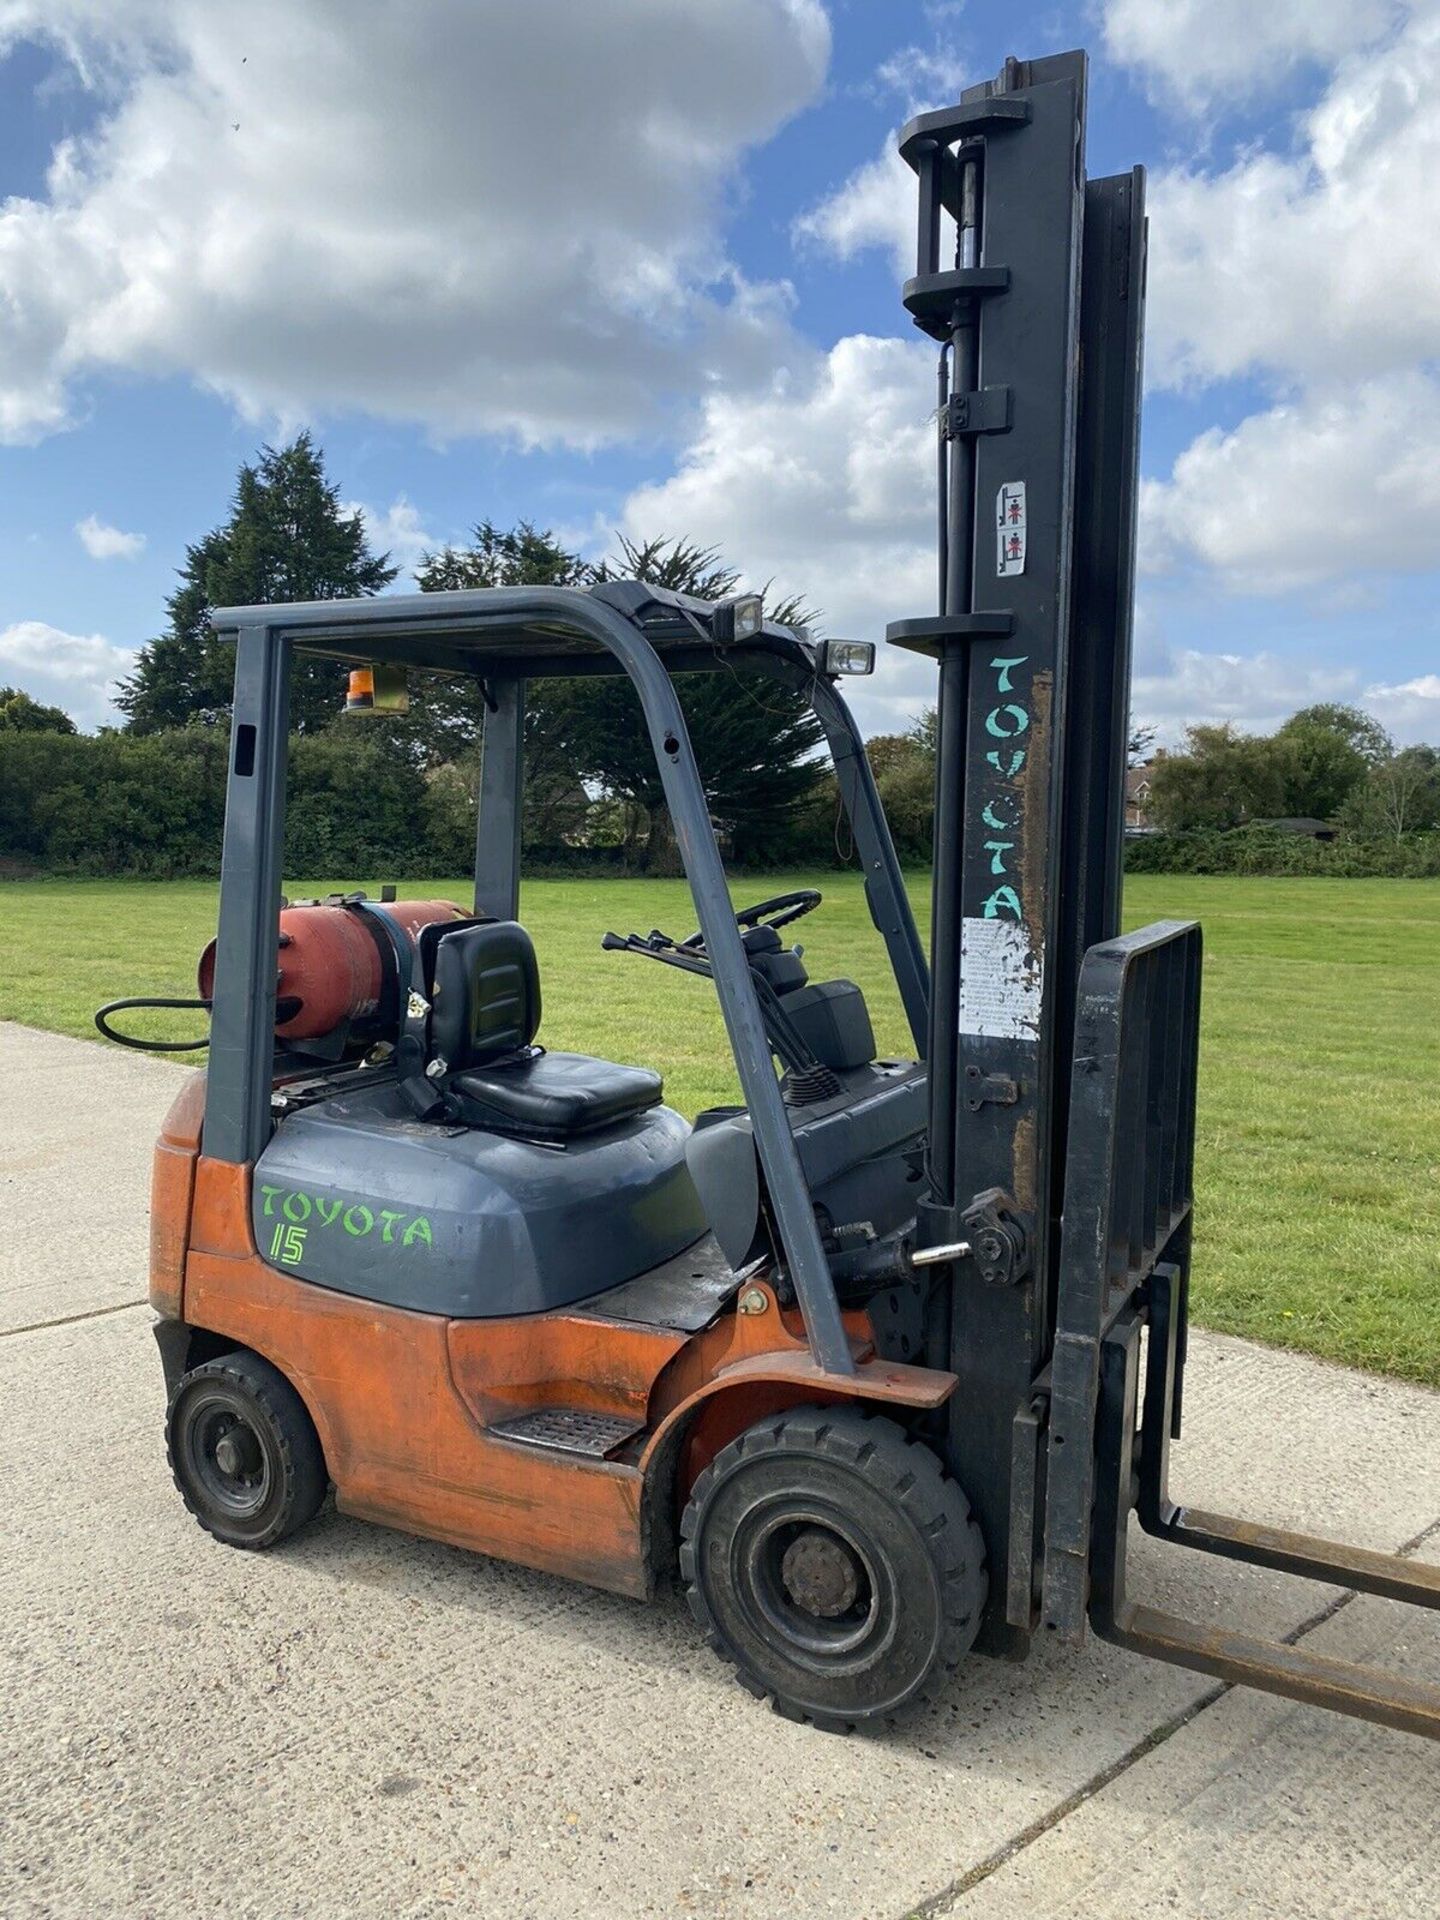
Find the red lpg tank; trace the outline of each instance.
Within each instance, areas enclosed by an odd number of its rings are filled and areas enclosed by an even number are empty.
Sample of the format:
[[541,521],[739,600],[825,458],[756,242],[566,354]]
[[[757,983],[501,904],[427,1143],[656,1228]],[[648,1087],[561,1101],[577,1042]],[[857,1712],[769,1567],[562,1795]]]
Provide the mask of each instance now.
[[[422,927],[465,917],[464,909],[445,899],[356,904],[329,903],[285,907],[279,915],[277,1002],[297,1003],[276,1026],[277,1037],[290,1040],[313,1039],[332,1032],[342,1021],[367,1019],[379,1012],[385,974],[381,943],[386,936],[371,916],[382,912],[405,936],[411,946]],[[199,993],[208,1000],[213,995],[216,943],[213,939],[203,951],[198,968]]]

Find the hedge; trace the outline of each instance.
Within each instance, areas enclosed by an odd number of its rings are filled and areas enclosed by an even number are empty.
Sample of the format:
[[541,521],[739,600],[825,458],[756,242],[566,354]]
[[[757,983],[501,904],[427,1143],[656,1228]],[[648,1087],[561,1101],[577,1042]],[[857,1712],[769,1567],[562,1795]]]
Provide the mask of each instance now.
[[[23,868],[106,876],[212,876],[219,871],[228,755],[228,732],[198,727],[147,735],[67,736],[41,733],[0,735],[0,857],[11,871]],[[437,870],[429,786],[419,770],[375,740],[325,735],[292,739],[286,838],[286,868],[290,873],[340,875],[383,868],[401,878]],[[448,845],[442,871],[452,865]]]
[[[0,731],[0,873],[33,870],[107,876],[202,877],[217,874],[222,836],[228,730],[193,727],[149,736]],[[474,805],[469,779],[458,767],[443,767],[428,776],[394,747],[358,727],[291,739],[285,870],[292,875],[337,877],[380,872],[398,879],[468,872],[473,859]],[[1145,835],[1125,842],[1126,871],[1213,874],[1440,877],[1440,832],[1384,840],[1343,837],[1329,843],[1260,827],[1233,831]],[[855,866],[831,775],[801,805],[774,823],[762,853],[768,870]],[[917,755],[881,768],[879,782],[902,860],[919,867],[929,863],[930,767]],[[627,871],[620,847],[526,847],[530,869],[595,874]]]
[[1126,840],[1123,862],[1127,873],[1229,874],[1273,877],[1298,876],[1440,878],[1440,833],[1416,833],[1398,840],[1342,836],[1328,843],[1306,835],[1247,826],[1233,830],[1145,835]]
[[[96,736],[0,731],[0,876],[35,872],[156,878],[212,877],[220,871],[229,729],[193,727],[141,736],[113,732]],[[287,875],[338,877],[367,873],[402,879],[469,872],[474,859],[475,807],[471,777],[455,765],[424,772],[397,747],[359,728],[339,728],[329,733],[291,737],[284,864]],[[837,864],[833,777],[785,819],[774,821],[758,853],[768,868]],[[526,846],[530,870],[590,874],[627,871],[625,852],[617,846]]]
[[0,854],[50,870],[160,877],[215,871],[224,809],[227,738],[210,730],[194,729],[169,735],[129,738],[113,734],[96,737],[47,733],[0,734]]

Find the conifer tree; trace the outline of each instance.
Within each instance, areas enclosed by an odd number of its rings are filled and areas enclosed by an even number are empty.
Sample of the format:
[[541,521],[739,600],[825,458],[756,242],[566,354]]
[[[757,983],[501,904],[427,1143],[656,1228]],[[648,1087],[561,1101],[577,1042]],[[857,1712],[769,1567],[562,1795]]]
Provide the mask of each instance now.
[[[217,640],[209,626],[210,609],[219,606],[366,596],[380,591],[397,576],[386,555],[371,553],[360,516],[342,512],[338,488],[327,480],[322,454],[305,431],[283,448],[263,448],[257,462],[241,467],[229,520],[187,549],[179,585],[167,603],[167,631],[144,647],[116,699],[132,732],[147,733],[196,721],[212,724],[230,713],[234,650]],[[323,730],[343,705],[345,678],[340,664],[298,659],[291,678],[290,724],[303,734]]]
[[[677,683],[713,818],[730,834],[736,858],[761,856],[791,812],[812,793],[825,769],[812,757],[822,735],[804,696],[756,674],[723,671],[683,675]],[[652,744],[634,688],[624,675],[535,680],[526,691],[527,814],[554,807],[555,795],[573,799],[582,785],[623,803],[632,856],[649,873],[678,873],[680,863]],[[736,591],[740,577],[714,550],[679,537],[636,542],[622,536],[615,557],[598,565],[584,562],[526,521],[504,533],[487,520],[475,528],[475,546],[428,556],[417,577],[424,590],[500,585],[591,585],[611,579],[637,579],[713,601]],[[803,628],[813,625],[814,615],[792,598],[770,607],[771,618]]]

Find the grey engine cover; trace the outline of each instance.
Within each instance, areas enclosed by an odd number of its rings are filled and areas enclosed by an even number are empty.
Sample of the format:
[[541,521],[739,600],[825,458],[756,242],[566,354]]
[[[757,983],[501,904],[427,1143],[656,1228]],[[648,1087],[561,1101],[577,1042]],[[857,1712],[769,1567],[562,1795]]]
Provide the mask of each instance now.
[[439,1126],[415,1120],[392,1083],[304,1107],[283,1120],[255,1167],[252,1209],[257,1248],[268,1263],[328,1288],[388,1304],[458,1318],[500,1317],[558,1308],[615,1286],[676,1255],[706,1231],[707,1222],[685,1164],[686,1122],[664,1106],[556,1149],[475,1129]]

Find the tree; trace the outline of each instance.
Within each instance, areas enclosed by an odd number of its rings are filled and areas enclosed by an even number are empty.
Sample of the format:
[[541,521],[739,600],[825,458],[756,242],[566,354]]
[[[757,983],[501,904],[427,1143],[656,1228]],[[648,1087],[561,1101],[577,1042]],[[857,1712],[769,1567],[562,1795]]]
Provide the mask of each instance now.
[[1359,753],[1368,764],[1374,765],[1389,758],[1394,752],[1393,742],[1382,725],[1361,709],[1338,703],[1318,703],[1295,713],[1280,729],[1281,733],[1314,728],[1322,729],[1337,736]]
[[426,785],[422,772],[362,722],[292,740],[288,772],[285,860],[288,873],[319,879],[374,874],[385,878],[385,869],[398,858],[406,863],[426,842],[430,825]]
[[587,583],[593,570],[577,556],[562,547],[549,530],[537,530],[531,522],[522,520],[514,528],[503,532],[488,518],[473,527],[473,545],[465,549],[447,546],[437,553],[425,553],[415,578],[423,591],[467,589],[523,585],[570,585]]
[[934,792],[938,742],[937,708],[925,708],[918,722],[906,733],[874,736],[866,742],[866,751],[897,851],[904,860],[929,860],[933,847]]
[[1241,734],[1228,724],[1195,726],[1187,729],[1185,750],[1158,756],[1152,772],[1149,814],[1158,826],[1168,831],[1225,830],[1252,820],[1278,817],[1284,810],[1284,772],[1269,738]]
[[932,705],[923,709],[919,718],[906,737],[914,743],[933,762],[938,758],[938,705]]
[[[732,854],[738,863],[757,862],[784,846],[791,833],[791,815],[824,777],[824,765],[813,757],[823,734],[804,695],[755,674],[724,670],[686,675],[676,682],[712,819],[730,835]],[[548,682],[542,697],[548,725],[577,773],[629,804],[636,826],[643,816],[646,832],[638,863],[651,874],[679,871],[679,858],[654,751],[635,690],[627,677]],[[591,570],[594,581],[627,577],[713,601],[729,596],[740,585],[740,574],[722,561],[716,550],[676,537],[636,542],[622,536],[616,556]],[[815,622],[813,611],[791,597],[770,606],[770,618],[808,631]]]
[[[548,807],[552,830],[573,830],[575,803],[589,786],[612,797],[623,820],[626,850],[648,872],[674,871],[679,863],[654,751],[634,689],[627,678],[539,679],[528,687],[525,738],[527,766],[526,813],[537,824]],[[756,859],[781,842],[789,814],[823,777],[823,767],[811,757],[822,736],[804,697],[758,676],[718,672],[686,676],[677,684],[713,818],[729,832],[737,860]],[[634,542],[622,536],[616,554],[599,565],[585,562],[526,521],[503,533],[487,520],[475,528],[475,545],[427,556],[417,576],[423,589],[529,584],[590,585],[611,579],[635,578],[707,599],[722,598],[736,589],[740,577],[712,550],[680,538]],[[807,626],[813,617],[800,602],[788,599],[771,609],[773,619]]]
[[1392,750],[1388,736],[1369,717],[1351,708],[1327,704],[1300,710],[1282,725],[1271,743],[1281,771],[1281,799],[1278,811],[1285,816],[1327,820],[1338,814],[1365,780],[1368,766]]
[[[547,532],[524,520],[504,532],[487,518],[473,528],[473,545],[425,554],[415,576],[422,592],[530,585],[577,585],[587,583],[591,569]],[[524,742],[525,773],[524,836],[529,844],[555,844],[583,825],[589,798],[548,717],[545,681],[528,687]],[[469,775],[472,795],[478,772],[478,749],[483,717],[481,692],[473,681],[432,674],[411,675],[411,714],[404,720],[386,721],[386,727],[418,740],[430,762],[458,762]],[[453,785],[447,790],[453,807]]]
[[[141,650],[134,673],[121,687],[116,699],[132,731],[143,733],[197,721],[212,725],[230,713],[234,654],[210,632],[209,613],[216,606],[367,596],[390,584],[398,570],[370,551],[360,515],[342,513],[338,488],[326,479],[323,456],[305,431],[283,448],[263,448],[256,464],[241,467],[229,519],[187,550],[179,586],[167,601],[168,630]],[[330,723],[343,702],[344,668],[338,663],[305,659],[296,661],[290,687],[290,726],[303,734],[321,731]]]
[[920,718],[904,733],[873,735],[864,744],[872,772],[879,782],[897,768],[921,767],[933,782],[938,754],[938,709],[932,705],[922,710]]
[[1133,723],[1127,736],[1126,753],[1126,767],[1133,769],[1148,765],[1156,736],[1155,726],[1139,725]]
[[1363,788],[1353,797],[1347,812],[1347,821],[1358,833],[1388,837],[1400,843],[1407,834],[1440,828],[1440,752],[1426,744],[1402,748],[1372,765]]
[[1428,772],[1416,762],[1396,754],[1388,734],[1371,716],[1348,706],[1324,702],[1296,712],[1271,736],[1243,735],[1228,725],[1189,728],[1183,752],[1158,756],[1152,776],[1151,816],[1168,831],[1223,830],[1245,823],[1280,818],[1367,820],[1364,830],[1406,832],[1425,813]]
[[0,686],[0,731],[75,734],[77,730],[73,720],[63,709],[38,702],[21,689]]

